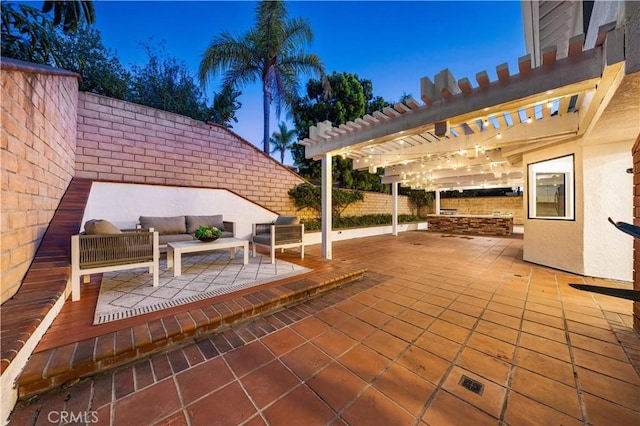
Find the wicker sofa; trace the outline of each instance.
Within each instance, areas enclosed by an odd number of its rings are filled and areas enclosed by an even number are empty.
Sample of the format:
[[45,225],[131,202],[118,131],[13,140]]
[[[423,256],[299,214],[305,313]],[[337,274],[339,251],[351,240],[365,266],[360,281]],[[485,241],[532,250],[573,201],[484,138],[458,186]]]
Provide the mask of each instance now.
[[223,215],[183,215],[179,216],[160,216],[156,217],[148,216],[139,216],[138,227],[146,229],[153,229],[159,233],[159,244],[163,246],[170,242],[189,241],[195,240],[195,232],[201,226],[215,226],[223,231],[222,238],[235,236],[235,222],[223,221]]

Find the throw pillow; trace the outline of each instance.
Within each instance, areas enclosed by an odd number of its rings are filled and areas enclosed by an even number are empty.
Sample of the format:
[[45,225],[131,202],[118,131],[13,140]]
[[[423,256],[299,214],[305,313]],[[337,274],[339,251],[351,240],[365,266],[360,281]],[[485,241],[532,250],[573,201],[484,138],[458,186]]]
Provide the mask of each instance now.
[[93,219],[86,222],[84,228],[86,234],[91,235],[119,234],[123,232],[112,223],[106,220],[100,219]]

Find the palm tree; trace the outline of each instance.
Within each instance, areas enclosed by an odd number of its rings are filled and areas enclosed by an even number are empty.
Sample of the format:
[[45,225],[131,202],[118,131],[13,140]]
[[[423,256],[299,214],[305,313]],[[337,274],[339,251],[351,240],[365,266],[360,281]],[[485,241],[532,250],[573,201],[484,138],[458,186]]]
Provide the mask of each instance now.
[[304,19],[287,19],[286,3],[279,1],[262,0],[256,7],[256,25],[245,34],[236,38],[226,31],[215,37],[204,53],[199,68],[200,81],[204,84],[209,76],[224,73],[223,84],[238,86],[260,81],[263,88],[263,110],[264,116],[263,151],[268,154],[270,137],[269,125],[271,103],[275,103],[276,113],[279,117],[282,108],[290,109],[298,96],[298,74],[319,75],[324,78],[324,66],[317,55],[306,53],[300,49],[301,45],[311,42],[313,37],[311,28]]
[[284,157],[287,150],[293,148],[293,140],[296,134],[296,130],[294,129],[289,130],[285,122],[279,122],[279,132],[274,132],[270,140],[273,147],[271,154],[278,152],[280,152],[280,159],[281,163],[284,163]]

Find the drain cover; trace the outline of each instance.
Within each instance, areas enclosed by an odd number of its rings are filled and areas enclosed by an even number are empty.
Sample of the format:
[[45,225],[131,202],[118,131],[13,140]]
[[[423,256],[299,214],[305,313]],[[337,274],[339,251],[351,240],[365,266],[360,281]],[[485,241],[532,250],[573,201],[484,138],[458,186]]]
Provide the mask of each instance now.
[[465,388],[479,395],[481,395],[483,391],[484,387],[485,386],[481,383],[475,380],[463,375],[460,380],[459,384]]

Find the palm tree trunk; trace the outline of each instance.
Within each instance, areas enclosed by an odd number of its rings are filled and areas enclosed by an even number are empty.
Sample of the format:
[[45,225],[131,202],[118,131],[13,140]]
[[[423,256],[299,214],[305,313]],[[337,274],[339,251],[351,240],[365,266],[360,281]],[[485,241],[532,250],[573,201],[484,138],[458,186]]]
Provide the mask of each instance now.
[[270,97],[270,92],[269,87],[265,83],[263,91],[263,107],[264,123],[263,146],[263,150],[268,156],[270,153]]

